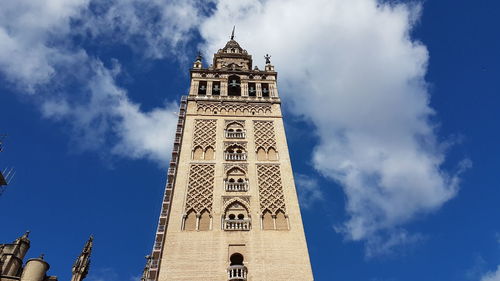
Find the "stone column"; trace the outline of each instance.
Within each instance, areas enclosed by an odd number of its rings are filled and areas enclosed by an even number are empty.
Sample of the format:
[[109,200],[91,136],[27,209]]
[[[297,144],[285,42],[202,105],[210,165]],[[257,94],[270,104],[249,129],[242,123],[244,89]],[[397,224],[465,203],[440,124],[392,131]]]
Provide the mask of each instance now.
[[207,88],[206,92],[207,96],[211,96],[212,94],[213,81],[209,81],[211,80],[207,81]]
[[258,97],[262,97],[262,90],[261,85],[260,83],[256,83],[256,96]]

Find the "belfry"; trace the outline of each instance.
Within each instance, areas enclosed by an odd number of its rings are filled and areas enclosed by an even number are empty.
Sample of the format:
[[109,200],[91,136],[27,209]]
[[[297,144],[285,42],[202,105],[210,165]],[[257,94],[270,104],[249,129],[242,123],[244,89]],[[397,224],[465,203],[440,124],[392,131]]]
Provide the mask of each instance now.
[[201,54],[197,57],[190,72],[191,80],[189,94],[181,99],[178,123],[162,206],[152,254],[148,258],[142,280],[166,281],[171,280],[221,280],[286,281],[294,280],[307,281],[313,278],[294,181],[282,117],[280,99],[277,86],[277,73],[271,63],[269,54],[265,56],[265,67],[262,71],[252,64],[252,57],[234,39],[234,30],[228,43],[214,55],[212,64],[208,68],[203,67]]

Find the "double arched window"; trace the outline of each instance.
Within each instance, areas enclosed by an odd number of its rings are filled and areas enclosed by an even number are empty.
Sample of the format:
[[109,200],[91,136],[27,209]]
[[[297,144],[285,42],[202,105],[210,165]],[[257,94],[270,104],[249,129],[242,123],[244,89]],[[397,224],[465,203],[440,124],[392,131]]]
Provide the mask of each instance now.
[[278,160],[278,154],[276,150],[272,147],[268,148],[267,152],[264,148],[260,147],[257,150],[257,160],[260,161],[274,161]]
[[248,207],[244,203],[237,200],[233,200],[235,201],[229,203],[225,209],[223,217],[223,229],[229,231],[246,231],[250,230],[251,223]]
[[210,230],[211,226],[211,219],[209,211],[205,209],[200,213],[202,214],[198,214],[197,215],[195,211],[191,209],[186,215],[184,219],[184,230],[189,231],[205,231]]
[[242,146],[238,145],[232,145],[228,147],[225,152],[225,160],[234,161],[245,161],[247,158],[246,152],[244,148]]
[[210,146],[209,146],[205,149],[199,146],[197,146],[193,151],[193,159],[196,160],[213,160],[215,155],[214,154],[214,149]]
[[227,173],[225,181],[225,191],[230,192],[244,192],[248,191],[248,180],[244,171],[239,168],[231,168]]

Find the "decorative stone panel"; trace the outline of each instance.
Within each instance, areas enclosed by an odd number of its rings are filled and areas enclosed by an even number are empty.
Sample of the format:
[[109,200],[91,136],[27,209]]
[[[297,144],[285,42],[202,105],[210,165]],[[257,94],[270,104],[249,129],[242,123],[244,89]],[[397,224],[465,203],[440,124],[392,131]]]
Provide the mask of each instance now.
[[228,114],[258,115],[271,114],[272,110],[271,104],[242,103],[233,103],[201,102],[197,102],[197,113],[223,114]]
[[192,209],[199,215],[205,209],[210,213],[212,213],[213,192],[214,186],[215,164],[192,164],[190,168],[188,183],[188,189],[187,194],[185,211],[188,212]]
[[193,143],[193,147],[200,147],[204,150],[209,146],[215,149],[216,137],[216,124],[217,120],[213,119],[196,119],[195,122],[194,134]]
[[257,150],[260,146],[266,151],[272,147],[276,150],[276,144],[274,126],[274,121],[254,121],[254,130],[255,146]]
[[245,172],[246,173],[248,173],[248,165],[244,163],[224,163],[224,174],[225,174],[230,170],[234,168],[238,168]]
[[274,215],[280,210],[286,214],[285,198],[284,196],[282,183],[280,170],[280,166],[276,164],[257,164],[257,171],[259,190],[260,208],[262,214],[267,209]]
[[229,124],[236,123],[240,125],[244,128],[245,126],[245,120],[225,120],[225,126],[226,128]]
[[246,150],[247,148],[247,142],[243,141],[225,141],[224,144],[224,150],[225,150],[229,147],[235,145],[239,146]]

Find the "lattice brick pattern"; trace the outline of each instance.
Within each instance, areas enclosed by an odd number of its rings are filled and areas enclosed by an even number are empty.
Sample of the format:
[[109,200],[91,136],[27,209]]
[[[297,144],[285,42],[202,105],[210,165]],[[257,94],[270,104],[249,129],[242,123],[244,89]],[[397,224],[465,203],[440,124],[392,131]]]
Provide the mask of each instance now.
[[280,165],[275,165],[262,164],[257,166],[257,169],[259,188],[260,206],[262,214],[267,208],[272,214],[276,214],[278,210],[282,210],[286,214],[285,200],[283,192],[283,189],[280,171]]
[[265,148],[263,149],[267,151],[270,147],[273,147],[276,151],[276,144],[274,128],[274,122],[272,121],[254,121],[254,128],[255,146],[257,150],[260,147]]
[[215,164],[194,164],[190,166],[189,180],[188,183],[188,192],[186,202],[186,213],[192,209],[199,215],[205,209],[211,213],[212,211],[213,194],[214,184]]
[[198,113],[214,113],[216,112],[222,114],[237,114],[252,115],[256,114],[258,115],[269,114],[272,112],[272,108],[270,104],[258,104],[236,103],[219,103],[201,102],[197,102],[197,109]]
[[194,137],[193,144],[193,148],[198,146],[205,150],[209,145],[215,150],[216,136],[216,124],[217,120],[207,119],[196,119],[195,122]]

